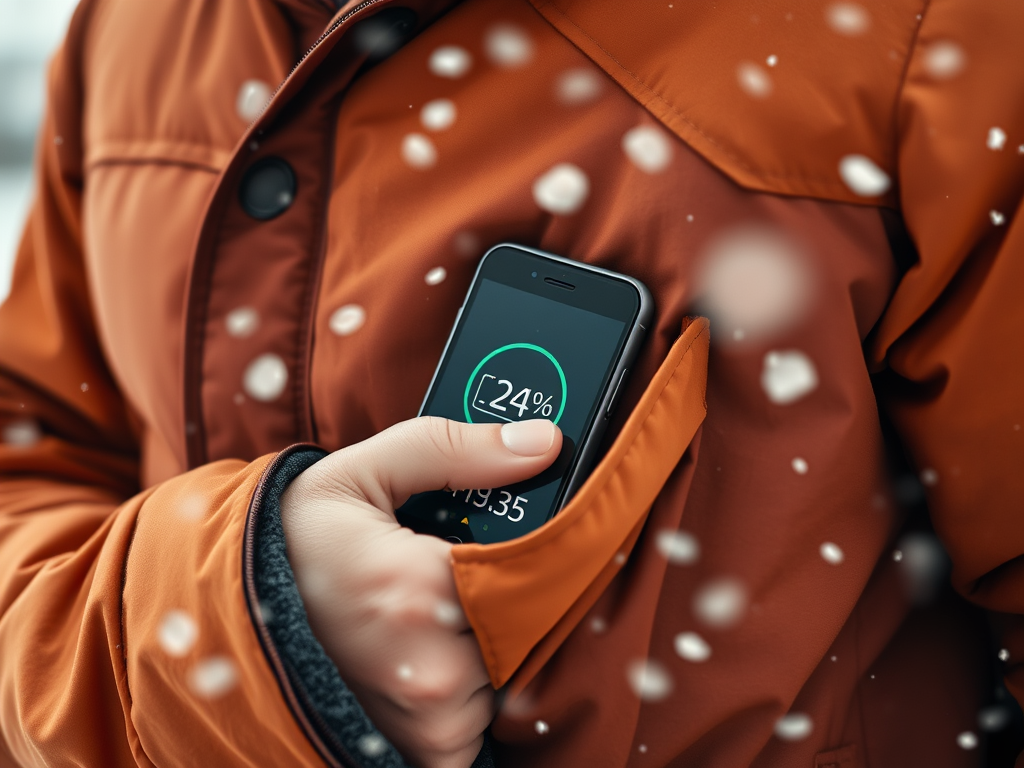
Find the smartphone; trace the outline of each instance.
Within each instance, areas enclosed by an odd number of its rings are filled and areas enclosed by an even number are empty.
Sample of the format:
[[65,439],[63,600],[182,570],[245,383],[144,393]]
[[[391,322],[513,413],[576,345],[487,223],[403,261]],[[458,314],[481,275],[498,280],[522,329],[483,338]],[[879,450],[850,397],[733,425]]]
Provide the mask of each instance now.
[[519,245],[500,244],[482,257],[419,412],[469,423],[503,423],[539,418],[551,419],[563,432],[563,448],[553,465],[534,478],[505,487],[436,491],[414,495],[396,513],[400,523],[418,532],[434,534],[458,543],[492,543],[516,538],[536,529],[563,507],[586,478],[596,456],[600,441],[653,316],[653,301],[647,288],[634,278]]

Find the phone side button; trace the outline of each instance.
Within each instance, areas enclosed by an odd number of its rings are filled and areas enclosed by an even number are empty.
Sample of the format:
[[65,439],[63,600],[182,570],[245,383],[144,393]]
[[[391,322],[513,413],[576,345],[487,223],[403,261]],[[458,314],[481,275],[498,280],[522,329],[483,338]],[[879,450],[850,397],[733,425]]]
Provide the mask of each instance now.
[[611,397],[608,403],[605,414],[605,419],[609,418],[615,407],[621,390],[622,384],[628,372],[628,369],[623,369],[616,384]]

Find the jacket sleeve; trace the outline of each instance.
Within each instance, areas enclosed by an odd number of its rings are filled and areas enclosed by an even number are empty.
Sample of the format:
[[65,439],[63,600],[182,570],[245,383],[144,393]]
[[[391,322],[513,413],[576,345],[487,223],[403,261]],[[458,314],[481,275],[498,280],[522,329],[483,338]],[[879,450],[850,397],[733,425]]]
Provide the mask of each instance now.
[[875,338],[873,355],[890,366],[878,396],[897,426],[924,485],[933,523],[953,562],[953,586],[981,606],[1005,615],[1003,644],[1008,651],[1007,686],[1024,703],[1024,299],[1024,100],[1024,60],[1019,51],[1024,27],[1024,5],[1010,0],[981,4],[960,0],[933,0],[923,18],[898,109],[898,174],[902,212],[919,257],[900,283]]
[[[280,530],[273,487],[305,467],[291,458],[323,455],[292,450],[249,463],[235,460],[209,464],[142,491],[138,486],[138,424],[107,366],[95,326],[82,250],[81,75],[77,62],[88,5],[84,2],[51,68],[49,113],[39,139],[35,198],[18,252],[11,293],[0,309],[0,676],[0,766],[82,765],[121,768],[131,766],[402,765],[398,755],[375,731],[310,633],[302,647],[317,663],[289,660],[287,627],[279,621],[273,636],[258,605],[264,594],[295,631],[309,628],[284,553],[283,535],[268,535],[256,553],[257,521]],[[320,675],[335,719],[321,718],[327,729],[344,730],[340,753],[328,751],[308,722],[317,712],[306,703],[298,671]]]

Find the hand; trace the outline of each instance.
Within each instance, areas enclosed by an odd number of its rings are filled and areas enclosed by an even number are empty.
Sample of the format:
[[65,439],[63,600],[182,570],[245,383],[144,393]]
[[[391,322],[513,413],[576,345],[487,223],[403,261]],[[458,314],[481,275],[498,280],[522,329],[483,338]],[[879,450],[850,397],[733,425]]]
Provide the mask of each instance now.
[[493,488],[532,477],[553,462],[561,448],[561,433],[551,422],[539,420],[499,425],[471,425],[426,416],[401,423],[368,440],[333,453],[294,478],[282,498],[281,507],[288,554],[314,632],[375,725],[398,748],[408,762],[420,768],[469,768],[481,746],[484,731],[494,715],[494,694],[475,638],[460,608],[450,563],[450,543],[434,536],[416,534],[396,523],[393,510],[414,493],[436,489]]

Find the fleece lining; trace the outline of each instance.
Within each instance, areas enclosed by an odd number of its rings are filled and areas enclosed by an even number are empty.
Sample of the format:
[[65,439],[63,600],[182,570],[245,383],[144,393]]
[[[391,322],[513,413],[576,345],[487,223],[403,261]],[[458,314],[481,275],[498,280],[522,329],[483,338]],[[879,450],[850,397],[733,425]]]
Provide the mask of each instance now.
[[[285,458],[265,480],[265,490],[260,506],[256,509],[255,582],[261,613],[275,647],[283,661],[292,687],[301,703],[306,716],[340,762],[365,768],[408,768],[400,754],[374,726],[342,679],[336,667],[312,632],[286,551],[285,538],[280,512],[280,499],[289,482],[307,468],[328,454],[323,450],[310,448],[298,450]],[[489,735],[472,768],[494,768]]]

